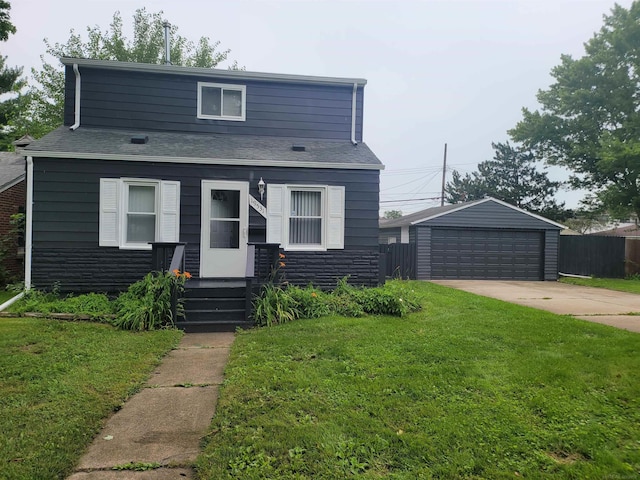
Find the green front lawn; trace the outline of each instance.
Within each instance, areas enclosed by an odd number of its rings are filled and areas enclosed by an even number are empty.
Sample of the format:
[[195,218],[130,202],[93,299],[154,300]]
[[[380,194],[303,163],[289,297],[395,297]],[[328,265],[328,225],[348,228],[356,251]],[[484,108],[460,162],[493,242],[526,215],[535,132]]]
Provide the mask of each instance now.
[[558,281],[569,284],[595,287],[640,294],[640,279],[624,279],[602,278],[592,278],[588,279],[568,277],[561,277]]
[[328,317],[242,332],[234,344],[208,442],[198,461],[198,473],[202,479],[239,478],[243,479],[432,478],[514,479],[519,478],[636,478],[640,473],[640,335],[502,302],[427,283],[414,282],[415,289],[425,296],[424,310],[401,318],[381,316],[355,319]]
[[176,329],[141,333],[120,331],[104,324],[21,318],[1,318],[0,323],[0,433],[0,478],[17,479],[53,479],[66,478],[84,450],[101,427],[103,419],[120,406],[125,399],[138,390],[150,372],[164,354],[176,345],[181,335]]
[[17,293],[11,292],[4,290],[0,290],[0,305],[16,295],[17,295]]

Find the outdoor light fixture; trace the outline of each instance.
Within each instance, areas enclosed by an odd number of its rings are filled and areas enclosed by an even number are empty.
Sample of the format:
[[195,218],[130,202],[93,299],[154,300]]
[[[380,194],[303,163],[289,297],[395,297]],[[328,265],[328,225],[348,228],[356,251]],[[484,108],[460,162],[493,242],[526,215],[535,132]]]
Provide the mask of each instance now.
[[258,189],[260,196],[262,202],[263,198],[265,190],[265,185],[266,185],[262,177],[260,177],[260,179],[258,183]]

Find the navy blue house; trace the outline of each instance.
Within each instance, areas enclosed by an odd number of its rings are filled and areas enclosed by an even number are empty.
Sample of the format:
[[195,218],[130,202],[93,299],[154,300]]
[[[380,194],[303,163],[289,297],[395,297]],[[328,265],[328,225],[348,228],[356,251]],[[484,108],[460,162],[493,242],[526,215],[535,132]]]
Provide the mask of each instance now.
[[286,256],[286,277],[289,282],[330,287],[340,277],[349,275],[353,283],[372,285],[378,280],[378,222],[380,161],[362,140],[364,80],[233,71],[70,58],[62,58],[66,71],[64,125],[26,148],[28,174],[27,283],[43,289],[57,282],[64,291],[117,291],[151,271],[151,242],[186,243],[185,267],[195,278],[238,279],[247,273],[248,243],[278,244]]

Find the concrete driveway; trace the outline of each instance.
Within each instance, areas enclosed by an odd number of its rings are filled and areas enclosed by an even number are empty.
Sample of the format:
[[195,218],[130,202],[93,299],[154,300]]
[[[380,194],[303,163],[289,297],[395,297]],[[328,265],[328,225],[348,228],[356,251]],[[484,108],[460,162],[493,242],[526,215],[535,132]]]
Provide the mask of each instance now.
[[431,282],[476,294],[560,314],[571,315],[581,319],[604,324],[640,333],[640,295],[597,288],[571,285],[555,282],[542,282],[479,280],[435,280]]

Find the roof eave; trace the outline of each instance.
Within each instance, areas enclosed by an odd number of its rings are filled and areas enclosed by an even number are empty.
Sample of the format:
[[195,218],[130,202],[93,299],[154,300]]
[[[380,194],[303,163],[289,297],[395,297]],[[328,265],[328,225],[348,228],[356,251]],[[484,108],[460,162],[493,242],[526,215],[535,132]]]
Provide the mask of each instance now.
[[421,217],[417,220],[402,222],[400,218],[395,222],[391,224],[386,224],[379,228],[395,228],[405,226],[412,226],[447,215],[490,201],[495,202],[506,207],[517,211],[564,230],[566,226],[520,208],[512,205],[508,203],[492,197],[486,197],[476,201],[471,201],[461,205],[457,208],[455,208],[434,214]]
[[2,185],[0,185],[0,193],[1,193],[18,184],[26,178],[26,174],[23,173],[17,177],[10,181]]
[[186,67],[170,65],[152,64],[91,59],[68,57],[61,57],[60,62],[65,65],[71,65],[76,64],[81,67],[101,68],[124,71],[147,72],[154,72],[175,75],[203,76],[241,80],[259,80],[273,82],[297,83],[330,85],[354,85],[363,86],[367,84],[367,79],[355,78],[327,77],[287,74],[282,74],[236,70],[227,70],[196,67]]
[[338,169],[365,170],[383,170],[385,165],[379,164],[341,163],[327,162],[289,161],[266,159],[245,159],[223,158],[189,157],[170,157],[143,155],[129,155],[102,153],[43,151],[34,150],[26,152],[28,156],[36,158],[67,158],[93,160],[126,161],[153,162],[171,163],[223,165],[256,166],[256,165],[278,167],[303,168]]

